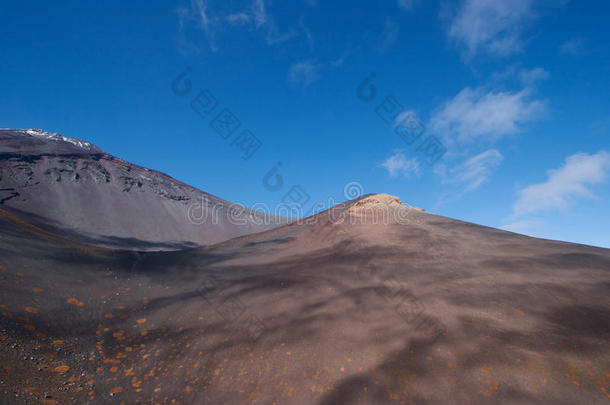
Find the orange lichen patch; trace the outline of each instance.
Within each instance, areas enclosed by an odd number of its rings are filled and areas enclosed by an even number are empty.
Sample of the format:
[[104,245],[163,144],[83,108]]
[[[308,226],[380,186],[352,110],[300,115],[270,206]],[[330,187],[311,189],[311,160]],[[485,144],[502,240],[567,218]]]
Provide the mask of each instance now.
[[33,292],[37,293],[41,293],[45,291],[44,290],[40,288],[36,287],[37,288],[33,288]]
[[113,318],[113,314],[107,313],[109,314],[105,314],[104,317],[108,319],[109,319]]
[[25,275],[26,274],[19,272],[21,273],[17,273],[17,276],[20,277],[24,277]]
[[33,331],[35,330],[35,326],[30,324],[26,325],[25,324],[24,328],[29,331]]
[[36,314],[39,313],[39,309],[35,307],[31,307],[29,306],[24,309],[27,311],[27,312]]
[[56,401],[52,399],[43,399],[41,403],[44,405],[55,405],[56,403]]
[[124,371],[125,376],[130,376],[134,375],[134,373],[133,368],[131,368]]
[[187,393],[191,391],[193,389],[189,386],[186,386],[185,388],[185,392],[187,392]]
[[394,399],[392,400],[396,400],[400,397],[397,394],[393,393],[393,391],[392,390],[388,388],[386,391],[387,391],[389,398]]
[[25,390],[26,393],[30,393],[35,392],[38,390],[34,387],[26,387]]
[[116,373],[118,371],[118,367],[114,366],[109,369],[111,371],[109,372]]
[[111,394],[117,394],[123,392],[123,388],[121,386],[117,386],[113,388],[110,391]]
[[120,362],[119,360],[115,359],[104,359],[104,363],[106,363],[119,364]]
[[567,375],[571,382],[576,386],[580,386],[580,383],[577,377],[576,373],[574,369],[570,369],[570,371]]
[[601,387],[600,389],[604,395],[610,399],[610,393],[607,391],[605,387]]
[[499,385],[500,384],[496,382],[496,383],[483,387],[483,389],[477,391],[487,397],[491,396],[494,392],[498,390]]
[[85,305],[84,302],[82,302],[78,300],[75,298],[71,298],[67,300],[67,303],[81,307],[83,307]]
[[10,312],[4,311],[2,313],[3,316],[8,318],[12,318],[13,316]]
[[56,372],[63,373],[69,370],[70,368],[70,367],[66,365],[62,365],[54,368],[55,373]]
[[146,322],[148,320],[145,318],[141,318],[136,321],[138,324],[142,324]]
[[53,346],[58,346],[64,343],[64,340],[54,340],[52,343]]
[[154,392],[160,392],[161,390],[162,389],[158,387],[154,389]]

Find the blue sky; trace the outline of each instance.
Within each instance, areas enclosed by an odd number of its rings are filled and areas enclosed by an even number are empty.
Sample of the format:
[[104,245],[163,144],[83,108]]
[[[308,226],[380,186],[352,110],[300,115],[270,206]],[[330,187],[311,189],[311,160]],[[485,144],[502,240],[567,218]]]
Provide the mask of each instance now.
[[[607,26],[610,4],[584,1],[502,0],[425,1],[421,0],[350,1],[188,0],[173,2],[151,1],[109,2],[4,2],[0,7],[0,27],[3,61],[0,65],[0,127],[40,128],[93,142],[113,155],[162,172],[216,195],[251,207],[258,202],[274,207],[297,184],[310,199],[302,199],[306,213],[315,202],[343,201],[345,185],[356,181],[365,192],[385,192],[399,196],[404,202],[441,215],[536,236],[610,247],[609,183],[610,161],[610,31]],[[215,132],[211,121],[226,108],[241,124],[232,134]],[[433,166],[420,143],[436,139],[447,151]],[[189,92],[185,96],[174,93],[171,83],[188,67]],[[394,131],[407,122],[415,142],[409,144]],[[216,108],[200,117],[190,105],[197,96],[200,109]],[[357,96],[360,89],[376,89],[373,100]],[[247,160],[243,158],[254,150],[251,134],[262,144]],[[267,179],[283,181],[274,188],[262,180],[275,167]],[[402,106],[402,114],[391,108],[388,99]],[[362,83],[374,72],[372,83]]]

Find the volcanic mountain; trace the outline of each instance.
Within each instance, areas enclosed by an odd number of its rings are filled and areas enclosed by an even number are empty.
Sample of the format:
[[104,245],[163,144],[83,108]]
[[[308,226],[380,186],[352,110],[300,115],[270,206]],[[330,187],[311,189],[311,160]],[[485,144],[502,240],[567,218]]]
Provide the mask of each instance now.
[[286,219],[271,216],[239,206],[187,185],[159,172],[141,167],[112,156],[88,142],[36,129],[20,130],[0,130],[0,207],[29,222],[48,230],[91,244],[142,250],[169,250],[208,245],[250,233],[266,230],[287,223]]
[[402,204],[395,196],[369,195],[340,205],[315,216],[274,229],[236,238],[203,248],[168,252],[138,252],[92,247],[34,226],[3,210],[0,219],[0,402],[14,404],[40,403],[75,404],[315,404],[323,405],[386,404],[601,404],[610,401],[610,250],[533,238],[437,216]]

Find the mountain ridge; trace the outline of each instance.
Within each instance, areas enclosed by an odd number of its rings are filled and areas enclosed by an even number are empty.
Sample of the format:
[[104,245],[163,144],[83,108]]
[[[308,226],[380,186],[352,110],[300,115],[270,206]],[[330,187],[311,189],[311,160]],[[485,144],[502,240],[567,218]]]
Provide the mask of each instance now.
[[[156,170],[145,168],[109,154],[96,146],[84,141],[38,130],[0,130],[0,205],[25,220],[47,229],[58,228],[85,238],[90,243],[106,246],[120,246],[135,249],[180,249],[206,245],[241,235],[268,229],[286,223],[288,219],[274,216],[246,208],[205,192]],[[201,216],[207,219],[202,223],[191,215],[192,206],[199,207]],[[231,220],[233,215],[241,222]]]

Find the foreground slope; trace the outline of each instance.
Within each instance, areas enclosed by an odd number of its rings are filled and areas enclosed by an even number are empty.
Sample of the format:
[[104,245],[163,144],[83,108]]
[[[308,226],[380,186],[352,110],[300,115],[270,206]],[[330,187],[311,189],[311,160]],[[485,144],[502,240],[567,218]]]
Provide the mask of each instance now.
[[390,196],[371,196],[336,207],[307,221],[232,240],[203,249],[180,252],[142,253],[113,251],[76,244],[17,222],[6,213],[0,219],[1,297],[0,403],[36,403],[45,398],[49,403],[272,404],[490,404],[503,403],[596,404],[610,401],[610,250],[532,238],[432,215],[403,205]]
[[168,250],[207,245],[250,233],[259,232],[286,223],[284,219],[273,217],[244,208],[184,184],[162,173],[135,165],[112,156],[88,142],[43,131],[31,130],[0,130],[0,206],[23,218],[40,226],[91,244],[143,250]]

